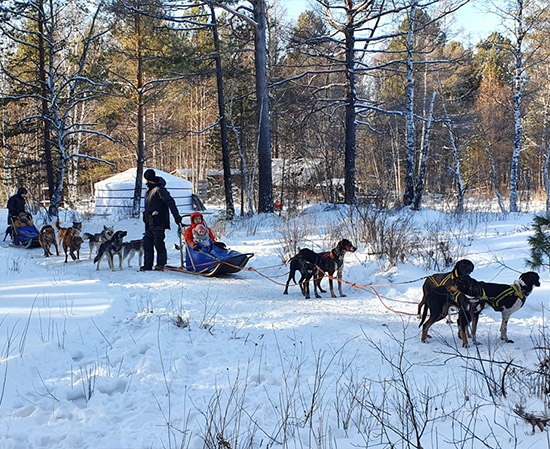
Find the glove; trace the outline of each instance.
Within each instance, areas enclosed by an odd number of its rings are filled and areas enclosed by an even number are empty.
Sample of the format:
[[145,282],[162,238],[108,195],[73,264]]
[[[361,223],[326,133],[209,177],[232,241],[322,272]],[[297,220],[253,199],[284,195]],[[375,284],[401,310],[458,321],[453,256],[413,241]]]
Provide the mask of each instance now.
[[193,250],[198,251],[200,251],[202,249],[201,246],[202,245],[196,244],[193,246]]
[[227,247],[225,243],[221,242],[215,242],[214,244],[218,247],[222,249],[226,249]]

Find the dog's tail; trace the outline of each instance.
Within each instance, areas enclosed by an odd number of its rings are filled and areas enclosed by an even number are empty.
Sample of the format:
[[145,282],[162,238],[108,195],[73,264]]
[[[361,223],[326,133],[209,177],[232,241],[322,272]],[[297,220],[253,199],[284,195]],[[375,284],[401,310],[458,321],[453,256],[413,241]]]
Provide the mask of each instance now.
[[61,224],[59,220],[56,220],[55,224],[55,228],[58,230],[62,230],[61,229],[60,223]]
[[98,252],[98,253],[94,259],[94,263],[97,263],[99,260],[100,256],[100,252]]
[[418,327],[422,327],[426,319],[428,310],[428,307],[426,302],[424,302],[423,306],[423,310],[421,319]]
[[90,239],[92,236],[92,234],[88,233],[83,233],[82,238],[84,241]]

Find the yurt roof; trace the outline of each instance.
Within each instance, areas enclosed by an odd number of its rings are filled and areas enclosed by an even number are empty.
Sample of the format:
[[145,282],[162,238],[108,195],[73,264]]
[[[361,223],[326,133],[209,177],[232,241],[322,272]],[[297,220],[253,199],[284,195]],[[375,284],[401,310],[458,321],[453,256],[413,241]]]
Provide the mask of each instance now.
[[[117,190],[117,191],[129,189],[133,191],[135,187],[136,177],[136,168],[132,168],[112,176],[102,181],[95,183],[94,188],[101,190]],[[168,190],[175,188],[183,188],[192,189],[192,183],[189,181],[184,179],[156,169],[154,169],[157,176],[162,177],[166,182],[166,186]],[[144,179],[143,184],[143,189],[146,188]]]
[[[95,201],[94,214],[99,215],[124,215],[131,212],[133,204],[133,197],[136,179],[136,169],[132,168],[112,176],[104,180],[94,184],[95,192]],[[192,183],[189,181],[159,170],[154,169],[157,176],[162,177],[166,182],[166,188],[174,199],[177,207],[181,215],[187,215],[194,212],[192,196]],[[144,199],[146,187],[144,179],[141,197],[141,207],[143,211]]]

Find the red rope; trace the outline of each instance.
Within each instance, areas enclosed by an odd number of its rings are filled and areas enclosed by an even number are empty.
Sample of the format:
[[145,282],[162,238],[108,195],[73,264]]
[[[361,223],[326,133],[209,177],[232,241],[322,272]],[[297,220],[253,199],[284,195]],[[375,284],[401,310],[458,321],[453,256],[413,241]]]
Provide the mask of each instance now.
[[[346,280],[332,276],[327,273],[318,267],[317,267],[323,275],[317,278],[313,278],[312,281],[322,279],[326,276],[330,279],[340,282],[358,290],[363,290],[372,293],[366,288],[370,289],[384,307],[391,312],[411,316],[416,316],[416,313],[411,313],[392,309],[384,302],[382,298],[391,301],[408,304],[419,304],[415,301],[407,301],[394,299],[382,296],[379,294],[375,287],[407,284],[409,283],[416,282],[426,278],[421,278],[416,280],[397,283],[373,285],[371,284],[358,284],[346,281]],[[282,286],[286,286],[286,283],[281,283],[262,273],[258,269],[251,267],[240,267],[225,261],[220,261],[223,263],[234,268],[245,271],[254,272],[273,283]],[[278,266],[266,267],[271,268]]]

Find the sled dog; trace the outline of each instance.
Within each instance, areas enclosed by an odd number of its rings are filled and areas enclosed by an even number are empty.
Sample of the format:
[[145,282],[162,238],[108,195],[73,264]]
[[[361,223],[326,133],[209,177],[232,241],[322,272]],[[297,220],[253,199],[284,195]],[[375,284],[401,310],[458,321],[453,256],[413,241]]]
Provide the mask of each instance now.
[[122,258],[123,238],[127,235],[127,231],[116,231],[112,238],[102,243],[99,247],[97,255],[94,259],[94,263],[97,263],[97,270],[99,270],[101,260],[106,255],[110,268],[115,271],[114,264],[114,259],[115,255],[119,255],[119,268],[122,269]]
[[56,239],[55,230],[52,225],[46,224],[40,228],[39,235],[38,239],[40,244],[44,250],[44,256],[48,257],[54,254],[50,250],[52,245],[55,247],[57,256],[59,256],[59,251],[58,244]]
[[134,240],[126,242],[123,242],[122,247],[122,260],[128,260],[128,267],[131,267],[131,260],[137,252],[139,259],[139,266],[143,265],[142,264],[143,252],[143,240]]
[[114,227],[109,227],[104,225],[104,229],[99,233],[92,234],[90,233],[84,233],[82,236],[83,240],[89,240],[89,246],[90,250],[89,255],[89,259],[91,259],[94,248],[97,250],[102,243],[112,238],[114,234]]

